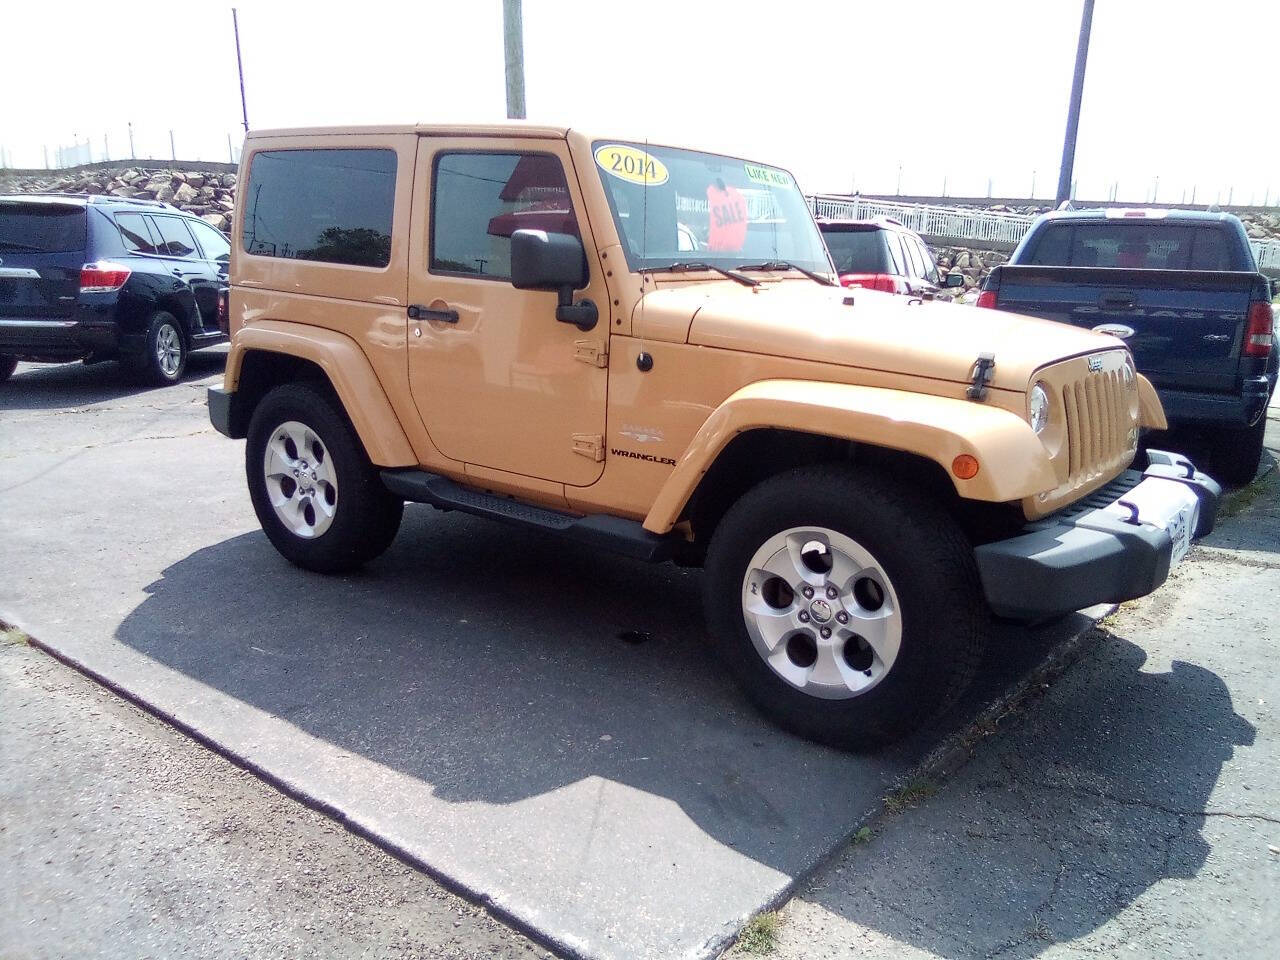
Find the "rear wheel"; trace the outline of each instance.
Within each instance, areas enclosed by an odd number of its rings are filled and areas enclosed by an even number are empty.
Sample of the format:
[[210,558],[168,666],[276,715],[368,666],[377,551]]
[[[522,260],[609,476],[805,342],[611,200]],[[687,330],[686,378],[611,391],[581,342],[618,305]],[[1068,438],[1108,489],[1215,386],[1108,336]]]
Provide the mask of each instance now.
[[0,355],[0,383],[7,381],[14,371],[18,362],[16,357]]
[[1249,428],[1223,431],[1215,440],[1210,455],[1213,471],[1217,479],[1234,486],[1243,486],[1252,482],[1256,476],[1262,452],[1267,418],[1264,413],[1257,424]]
[[165,311],[157,311],[151,317],[145,334],[141,353],[125,360],[132,371],[145,382],[160,386],[172,385],[180,381],[185,370],[188,352],[187,343],[178,321],[172,314]]
[[386,491],[354,431],[327,391],[308,384],[290,384],[273,389],[258,405],[249,425],[246,448],[246,476],[253,506],[265,533],[279,552],[296,565],[319,572],[338,572],[356,568],[384,552],[397,534],[403,511],[403,501]]
[[707,553],[704,600],[708,624],[725,663],[754,704],[778,724],[805,737],[845,749],[870,750],[906,734],[951,704],[974,676],[981,654],[986,613],[971,546],[951,518],[928,499],[847,467],[819,467],[794,470],[763,482],[733,506],[718,526]]

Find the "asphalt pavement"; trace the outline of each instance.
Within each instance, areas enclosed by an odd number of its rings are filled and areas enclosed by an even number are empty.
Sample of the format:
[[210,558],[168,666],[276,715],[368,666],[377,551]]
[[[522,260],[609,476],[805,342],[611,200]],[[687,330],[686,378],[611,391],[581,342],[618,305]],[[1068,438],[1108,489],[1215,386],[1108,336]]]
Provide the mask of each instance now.
[[[839,754],[784,734],[754,714],[711,658],[703,641],[696,571],[635,563],[473,518],[412,506],[393,549],[359,574],[327,579],[284,563],[261,534],[244,491],[243,445],[218,436],[208,424],[203,388],[217,381],[221,357],[196,354],[184,384],[150,391],[119,383],[113,366],[22,367],[0,392],[0,616],[27,631],[37,643],[241,766],[562,954],[598,957],[700,957],[715,954],[753,913],[778,902],[881,807],[881,798],[930,757],[938,757],[1077,643],[1092,621],[1078,616],[1035,631],[996,630],[978,683],[946,722],[879,756]],[[48,929],[77,937],[99,929],[92,913],[70,911]],[[38,789],[38,770],[5,763],[19,794]],[[0,860],[3,883],[32,883]]]

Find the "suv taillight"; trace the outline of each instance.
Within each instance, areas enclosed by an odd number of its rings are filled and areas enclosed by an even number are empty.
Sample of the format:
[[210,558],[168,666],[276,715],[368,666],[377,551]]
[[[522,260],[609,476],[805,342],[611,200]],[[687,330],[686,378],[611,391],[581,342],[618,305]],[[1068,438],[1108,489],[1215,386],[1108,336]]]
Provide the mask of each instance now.
[[908,289],[906,284],[898,278],[892,275],[878,274],[842,274],[839,279],[842,286],[869,289],[890,293],[906,293]]
[[1274,319],[1272,305],[1264,301],[1256,301],[1250,304],[1242,352],[1245,356],[1260,357],[1269,357],[1272,348]]
[[83,265],[80,272],[80,293],[102,293],[118,291],[125,283],[131,274],[131,269],[122,265],[106,261],[97,262]]
[[975,305],[978,307],[995,309],[997,306],[997,292],[993,290],[983,290],[979,295]]
[[230,335],[229,305],[229,290],[224,289],[219,292],[217,299],[217,303],[216,324],[219,330],[225,335]]

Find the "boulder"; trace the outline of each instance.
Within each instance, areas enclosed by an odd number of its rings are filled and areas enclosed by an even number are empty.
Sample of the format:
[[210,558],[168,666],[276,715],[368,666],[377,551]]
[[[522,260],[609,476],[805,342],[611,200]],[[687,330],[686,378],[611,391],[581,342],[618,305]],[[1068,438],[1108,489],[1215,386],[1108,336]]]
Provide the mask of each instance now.
[[205,177],[199,173],[187,172],[185,175],[185,182],[192,187],[196,189],[202,188],[205,184]]
[[141,192],[128,186],[118,186],[110,190],[111,194],[118,197],[131,198],[136,196]]
[[[209,186],[201,186],[199,189],[199,196],[202,202],[205,201],[212,201],[215,197],[215,191],[213,187]],[[188,186],[194,186],[190,179],[188,181]]]
[[183,182],[175,189],[172,201],[180,205],[193,203],[199,195],[197,191],[191,187],[189,183]]
[[237,175],[233,173],[226,173],[221,178],[221,183],[224,188],[232,189],[237,185]]
[[227,215],[220,213],[206,213],[200,218],[215,228],[221,230],[226,230],[229,223],[229,219]]
[[154,197],[156,200],[167,203],[174,199],[175,192],[171,186],[166,182],[156,190]]

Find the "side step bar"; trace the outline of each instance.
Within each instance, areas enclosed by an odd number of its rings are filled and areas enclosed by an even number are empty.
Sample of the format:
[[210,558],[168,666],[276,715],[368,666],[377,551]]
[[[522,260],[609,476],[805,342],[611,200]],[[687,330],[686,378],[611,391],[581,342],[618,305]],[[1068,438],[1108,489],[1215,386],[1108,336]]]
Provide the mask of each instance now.
[[602,514],[581,516],[521,503],[505,497],[468,489],[445,477],[417,469],[382,469],[381,477],[387,489],[409,501],[429,504],[441,510],[454,510],[546,531],[582,543],[648,562],[661,562],[672,558],[683,541],[676,535],[660,536],[645,530],[640,522]]

